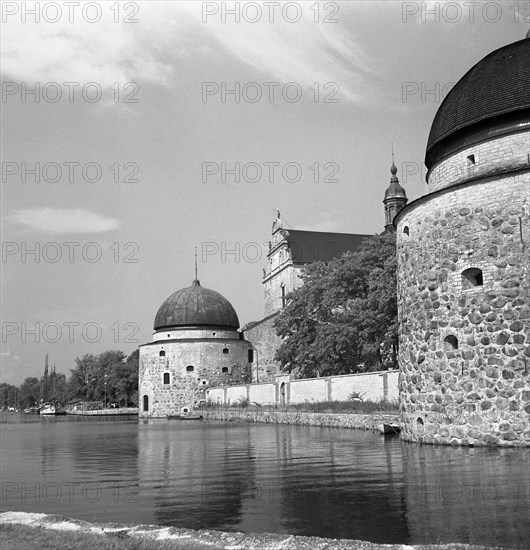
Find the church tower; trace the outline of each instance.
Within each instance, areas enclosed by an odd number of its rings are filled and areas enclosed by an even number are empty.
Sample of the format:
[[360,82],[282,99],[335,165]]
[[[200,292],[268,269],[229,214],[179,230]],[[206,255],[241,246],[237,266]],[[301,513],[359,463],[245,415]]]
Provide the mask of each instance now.
[[406,205],[408,201],[405,190],[399,183],[397,176],[397,169],[394,162],[394,156],[392,152],[392,160],[390,185],[385,192],[384,200],[383,200],[385,211],[385,232],[394,231],[393,221],[398,212]]

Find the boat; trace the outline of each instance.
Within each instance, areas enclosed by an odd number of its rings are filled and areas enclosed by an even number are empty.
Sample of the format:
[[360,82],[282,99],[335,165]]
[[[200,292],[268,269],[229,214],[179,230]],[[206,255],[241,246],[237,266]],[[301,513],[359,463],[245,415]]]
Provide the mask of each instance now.
[[381,433],[387,435],[392,435],[397,434],[401,431],[401,427],[397,424],[393,423],[383,423],[377,426],[377,430]]
[[54,403],[46,402],[41,405],[40,412],[41,415],[55,416],[60,415],[66,415],[66,411],[58,403]]
[[172,415],[168,415],[166,419],[175,420],[201,420],[203,419],[203,415],[199,414],[181,413],[183,414]]

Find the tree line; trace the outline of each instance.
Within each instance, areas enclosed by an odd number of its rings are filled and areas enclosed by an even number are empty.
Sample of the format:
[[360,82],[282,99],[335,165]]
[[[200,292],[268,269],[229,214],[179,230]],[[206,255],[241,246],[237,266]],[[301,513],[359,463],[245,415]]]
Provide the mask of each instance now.
[[4,408],[13,407],[20,409],[25,409],[37,406],[43,401],[55,401],[64,405],[68,402],[75,399],[91,402],[97,401],[122,407],[138,405],[138,376],[139,350],[135,350],[130,356],[118,350],[109,350],[98,355],[88,354],[75,358],[75,368],[71,369],[68,379],[64,374],[51,372],[47,377],[27,377],[19,387],[5,383],[0,384],[0,407]]

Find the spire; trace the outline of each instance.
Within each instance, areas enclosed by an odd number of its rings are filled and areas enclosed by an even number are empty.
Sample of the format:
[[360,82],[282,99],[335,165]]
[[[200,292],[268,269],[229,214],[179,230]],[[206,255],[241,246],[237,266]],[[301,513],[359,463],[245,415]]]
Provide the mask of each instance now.
[[390,170],[391,173],[390,184],[385,192],[383,203],[384,203],[385,215],[385,231],[393,231],[393,221],[398,212],[406,205],[408,201],[405,190],[400,184],[397,175],[397,169],[395,162],[393,143],[392,144],[392,164]]
[[197,265],[197,247],[195,247],[195,278],[193,282],[193,285],[197,285],[200,286],[200,281],[198,280]]

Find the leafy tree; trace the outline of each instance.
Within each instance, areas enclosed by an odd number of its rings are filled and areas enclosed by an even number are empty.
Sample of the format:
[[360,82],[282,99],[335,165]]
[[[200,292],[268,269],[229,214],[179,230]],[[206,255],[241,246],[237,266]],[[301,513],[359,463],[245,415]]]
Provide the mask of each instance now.
[[22,408],[26,408],[31,407],[36,405],[40,402],[41,392],[41,385],[39,379],[35,377],[29,377],[24,380],[19,389],[19,406]]
[[109,401],[114,402],[118,405],[123,407],[130,406],[137,406],[138,400],[138,378],[139,350],[135,350],[127,359],[125,362],[114,363],[111,369],[108,379],[108,389]]
[[5,383],[0,383],[0,408],[15,407],[17,403],[17,396],[18,388],[13,385]]
[[359,250],[328,262],[315,262],[305,267],[302,276],[304,284],[287,297],[291,299],[275,323],[277,334],[285,340],[275,355],[285,372],[293,372],[302,377],[322,376],[353,373],[390,368],[396,366],[397,334],[396,270],[395,234],[387,233],[365,239]]
[[75,358],[76,367],[71,370],[71,374],[67,382],[68,394],[69,399],[80,398],[88,401],[92,400],[92,387],[97,378],[97,357],[92,354],[86,354],[81,358]]
[[126,360],[126,355],[120,350],[110,350],[97,355],[87,354],[80,358],[76,358],[76,368],[71,370],[71,375],[68,381],[68,391],[69,399],[79,398],[88,401],[104,401],[106,396],[107,403],[116,403],[122,406],[133,405],[137,404],[138,378],[138,366],[139,350],[134,351]]

